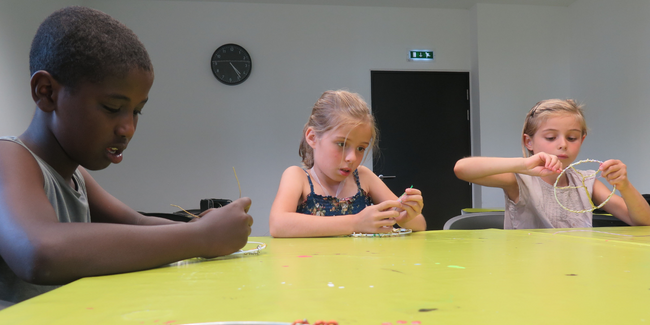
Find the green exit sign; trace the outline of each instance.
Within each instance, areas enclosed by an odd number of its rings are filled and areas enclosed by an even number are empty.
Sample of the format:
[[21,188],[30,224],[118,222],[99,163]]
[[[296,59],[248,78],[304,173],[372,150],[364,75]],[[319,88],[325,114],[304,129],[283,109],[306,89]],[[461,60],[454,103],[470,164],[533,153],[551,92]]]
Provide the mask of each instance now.
[[409,51],[409,60],[414,61],[432,61],[434,58],[434,54],[432,50],[413,50]]

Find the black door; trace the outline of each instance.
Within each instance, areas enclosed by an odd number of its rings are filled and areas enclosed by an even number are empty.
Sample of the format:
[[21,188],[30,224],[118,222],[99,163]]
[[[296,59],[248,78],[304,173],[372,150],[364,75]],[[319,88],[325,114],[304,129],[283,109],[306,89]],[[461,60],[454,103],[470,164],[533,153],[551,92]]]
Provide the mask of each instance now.
[[422,191],[425,205],[423,212],[427,222],[427,230],[442,229],[445,222],[449,219],[460,214],[461,209],[472,206],[471,187],[469,183],[459,180],[452,171],[457,160],[470,155],[471,151],[469,115],[469,72],[437,72],[415,71],[411,72],[391,71],[371,71],[371,105],[378,124],[380,153],[373,158],[373,169],[376,175],[385,175],[384,182],[398,196],[403,193],[404,189],[412,185]]

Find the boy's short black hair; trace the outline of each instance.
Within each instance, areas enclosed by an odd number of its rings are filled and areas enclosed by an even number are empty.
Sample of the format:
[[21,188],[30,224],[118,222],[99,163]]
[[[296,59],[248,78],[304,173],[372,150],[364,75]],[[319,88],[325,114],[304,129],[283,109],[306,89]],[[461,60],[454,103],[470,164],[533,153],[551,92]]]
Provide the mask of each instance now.
[[99,83],[108,77],[122,77],[135,68],[153,72],[153,68],[148,54],[144,46],[130,29],[110,16],[98,10],[79,6],[71,6],[59,10],[53,13],[42,22],[32,42],[30,53],[30,76],[40,69],[49,72],[55,80],[72,90],[82,82]]

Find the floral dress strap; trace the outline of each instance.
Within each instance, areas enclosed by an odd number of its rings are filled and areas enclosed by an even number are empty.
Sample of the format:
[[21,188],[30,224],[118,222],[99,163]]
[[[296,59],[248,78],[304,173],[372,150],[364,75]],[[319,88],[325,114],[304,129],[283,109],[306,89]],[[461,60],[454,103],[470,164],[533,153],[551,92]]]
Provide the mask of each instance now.
[[362,210],[367,206],[372,205],[372,202],[370,198],[361,187],[357,169],[353,173],[358,190],[354,196],[340,199],[336,197],[319,195],[314,192],[314,188],[309,173],[305,171],[309,182],[311,191],[303,202],[300,202],[297,208],[296,212],[306,214],[321,216],[331,216],[353,214],[359,213]]
[[310,187],[311,192],[309,193],[313,195],[314,193],[314,188],[309,172],[305,169],[302,170],[306,173],[306,174]]

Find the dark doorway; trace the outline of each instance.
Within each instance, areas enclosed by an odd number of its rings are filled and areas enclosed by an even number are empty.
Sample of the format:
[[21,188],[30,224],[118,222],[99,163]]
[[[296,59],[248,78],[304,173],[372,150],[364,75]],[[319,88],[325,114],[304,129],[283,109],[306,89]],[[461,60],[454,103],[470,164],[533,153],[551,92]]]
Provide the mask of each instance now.
[[442,229],[445,221],[461,213],[461,209],[472,207],[472,193],[470,184],[458,179],[452,171],[456,161],[471,154],[469,111],[469,72],[385,71],[371,71],[371,105],[380,131],[379,142],[380,154],[373,159],[374,174],[387,176],[383,179],[388,187],[398,196],[408,187],[412,185],[422,191],[425,205],[423,212],[427,222],[427,230],[435,230]]

